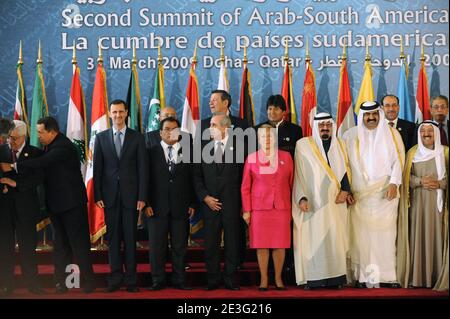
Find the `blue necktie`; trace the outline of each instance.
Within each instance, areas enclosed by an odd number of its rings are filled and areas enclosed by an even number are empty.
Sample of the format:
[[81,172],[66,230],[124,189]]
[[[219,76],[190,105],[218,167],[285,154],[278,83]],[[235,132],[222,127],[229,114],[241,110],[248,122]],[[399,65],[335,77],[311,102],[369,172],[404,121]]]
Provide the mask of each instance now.
[[122,132],[119,131],[115,133],[114,143],[117,156],[120,158],[121,152],[122,147],[120,135],[121,137],[122,133]]

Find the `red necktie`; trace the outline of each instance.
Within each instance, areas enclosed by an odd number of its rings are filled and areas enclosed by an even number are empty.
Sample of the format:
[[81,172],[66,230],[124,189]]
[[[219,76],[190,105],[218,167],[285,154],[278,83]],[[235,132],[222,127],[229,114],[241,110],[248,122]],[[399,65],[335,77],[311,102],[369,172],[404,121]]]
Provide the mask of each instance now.
[[440,135],[441,139],[441,144],[444,145],[448,146],[448,142],[447,135],[443,127],[443,124],[439,124]]

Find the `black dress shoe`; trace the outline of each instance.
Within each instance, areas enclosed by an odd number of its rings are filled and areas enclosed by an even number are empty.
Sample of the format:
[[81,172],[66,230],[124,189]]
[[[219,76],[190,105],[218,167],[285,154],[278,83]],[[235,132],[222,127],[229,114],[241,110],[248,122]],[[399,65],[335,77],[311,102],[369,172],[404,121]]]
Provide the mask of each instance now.
[[148,288],[148,290],[153,291],[158,291],[164,289],[165,289],[165,285],[160,283],[156,283],[154,284]]
[[276,290],[286,290],[288,289],[284,286],[276,286]]
[[180,285],[173,285],[173,288],[179,290],[192,290],[193,288],[189,286],[182,284],[178,284]]
[[58,283],[55,286],[55,293],[58,294],[63,294],[68,292],[68,288],[65,285]]
[[229,290],[236,291],[240,290],[240,287],[236,285],[225,285],[225,288]]
[[398,283],[392,283],[390,286],[390,288],[397,289],[401,288],[401,285]]
[[43,295],[47,293],[44,290],[39,287],[31,287],[29,288],[28,289],[29,293],[36,295]]
[[120,286],[118,285],[112,285],[108,286],[105,290],[105,292],[110,293],[120,290]]
[[131,286],[127,286],[126,291],[132,293],[136,293],[140,291],[138,287],[134,285],[129,285]]
[[185,270],[187,270],[191,268],[191,265],[187,263],[185,265]]
[[263,292],[264,291],[268,291],[268,287],[259,287],[258,290]]
[[219,285],[217,284],[208,284],[205,288],[205,290],[210,291],[211,291],[215,290],[219,288]]
[[355,288],[362,289],[367,288],[366,283],[356,282],[355,284]]

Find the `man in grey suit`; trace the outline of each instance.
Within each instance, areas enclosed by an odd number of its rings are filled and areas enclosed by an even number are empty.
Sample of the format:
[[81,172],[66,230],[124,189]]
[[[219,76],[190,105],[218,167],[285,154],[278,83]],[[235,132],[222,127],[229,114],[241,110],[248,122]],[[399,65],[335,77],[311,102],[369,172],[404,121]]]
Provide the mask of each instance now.
[[[144,138],[141,133],[126,127],[126,121],[128,113],[128,108],[125,102],[121,100],[113,100],[110,106],[109,115],[112,120],[113,127],[100,133],[96,136],[94,152],[94,195],[97,206],[105,209],[105,220],[107,228],[106,238],[109,243],[109,260],[111,271],[108,282],[107,292],[115,292],[124,283],[128,292],[138,292],[136,266],[136,245],[138,212],[145,207],[148,191],[148,161]],[[121,252],[121,242],[124,242],[124,253],[125,261],[122,263]],[[125,275],[122,273],[125,266]]]

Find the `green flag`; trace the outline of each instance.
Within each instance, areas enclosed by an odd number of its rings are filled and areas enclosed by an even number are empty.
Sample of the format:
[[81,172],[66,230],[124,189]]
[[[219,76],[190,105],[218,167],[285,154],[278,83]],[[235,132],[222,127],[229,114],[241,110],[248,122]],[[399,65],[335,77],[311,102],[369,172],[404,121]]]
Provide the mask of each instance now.
[[158,71],[155,77],[155,84],[153,96],[150,102],[147,120],[146,130],[147,132],[157,130],[160,128],[160,123],[159,118],[160,110],[165,107],[164,86],[164,72],[163,67],[160,63],[158,66]]
[[127,104],[129,108],[129,114],[128,127],[129,127],[140,132],[142,131],[142,112],[139,83],[137,68],[135,63],[133,63],[130,79],[127,97]]
[[38,139],[37,129],[36,125],[38,120],[43,117],[48,116],[48,106],[46,97],[44,79],[42,70],[42,66],[41,62],[38,62],[36,70],[35,81],[33,93],[32,104],[31,116],[30,131],[30,144],[34,146],[40,147],[41,146]]

